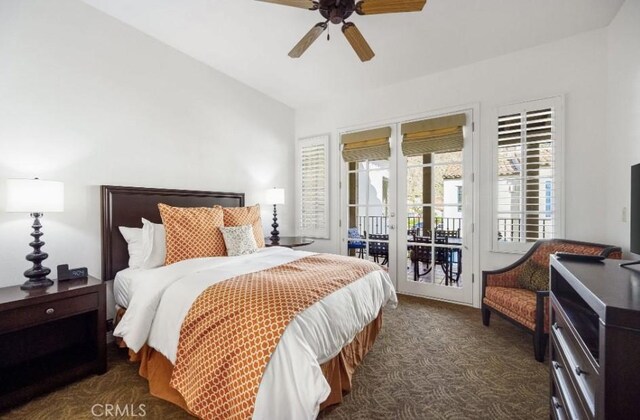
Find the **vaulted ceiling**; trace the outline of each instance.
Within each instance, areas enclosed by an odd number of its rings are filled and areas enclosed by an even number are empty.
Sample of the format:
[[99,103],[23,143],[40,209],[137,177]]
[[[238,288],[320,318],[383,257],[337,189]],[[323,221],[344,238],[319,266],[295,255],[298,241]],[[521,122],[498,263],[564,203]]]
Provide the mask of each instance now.
[[251,0],[82,0],[98,9],[214,68],[294,108],[328,100],[336,94],[358,91],[396,83],[556,40],[582,32],[607,26],[625,0],[429,0],[423,12],[367,16],[354,15],[350,20],[357,24],[377,55],[372,61],[362,64],[344,38],[338,26],[330,26],[331,42],[323,36],[299,59],[288,58],[288,52],[311,27],[322,20],[320,13]]

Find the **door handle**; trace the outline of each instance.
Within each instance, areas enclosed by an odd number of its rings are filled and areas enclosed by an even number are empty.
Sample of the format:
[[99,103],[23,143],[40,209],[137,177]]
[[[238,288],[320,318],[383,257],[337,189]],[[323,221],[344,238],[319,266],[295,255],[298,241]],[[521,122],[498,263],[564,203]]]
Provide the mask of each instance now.
[[396,229],[395,228],[395,225],[389,225],[389,229],[392,230]]
[[391,212],[389,216],[391,217],[395,217],[395,213],[393,212]]

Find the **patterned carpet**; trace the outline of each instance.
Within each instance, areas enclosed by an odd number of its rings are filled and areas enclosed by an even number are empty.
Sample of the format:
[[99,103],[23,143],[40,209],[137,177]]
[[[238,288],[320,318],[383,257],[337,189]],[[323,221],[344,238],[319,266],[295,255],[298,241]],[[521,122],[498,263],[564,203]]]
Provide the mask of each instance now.
[[[373,349],[356,372],[353,390],[340,405],[321,414],[321,419],[548,419],[548,363],[540,364],[533,359],[532,336],[496,316],[491,319],[491,328],[482,327],[479,310],[450,304],[402,296],[397,310],[385,310],[384,327]],[[127,362],[125,353],[109,346],[109,370],[105,375],[90,377],[2,414],[2,418],[39,420],[111,418],[104,415],[106,404],[118,404],[121,415],[127,412],[130,416],[117,416],[123,418],[143,417],[150,419],[176,419],[191,418],[181,409],[149,395],[146,381],[137,375],[137,366]]]

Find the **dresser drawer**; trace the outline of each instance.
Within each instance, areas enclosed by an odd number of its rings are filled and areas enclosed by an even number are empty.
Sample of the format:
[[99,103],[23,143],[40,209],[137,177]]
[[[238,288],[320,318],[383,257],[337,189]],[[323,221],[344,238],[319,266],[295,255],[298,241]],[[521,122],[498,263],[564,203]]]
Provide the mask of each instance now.
[[591,417],[595,417],[595,397],[599,381],[599,372],[598,368],[592,361],[575,333],[569,325],[566,316],[561,309],[553,305],[551,335],[555,345],[561,357],[557,362],[561,364],[563,370],[571,379],[577,390],[579,395]]
[[[587,419],[591,417],[587,414],[576,389],[570,378],[570,373],[567,368],[567,361],[559,348],[556,337],[553,335],[550,343],[551,349],[550,367],[553,384],[552,401],[552,411],[557,411],[556,416],[562,411],[567,418],[572,419]],[[562,410],[556,406],[561,405]]]
[[555,420],[568,420],[569,418],[564,408],[563,404],[559,398],[553,395],[552,394],[551,400],[551,404],[550,408],[551,418]]
[[3,333],[58,319],[92,310],[98,310],[98,293],[91,293],[57,300],[8,310],[0,313],[0,333]]

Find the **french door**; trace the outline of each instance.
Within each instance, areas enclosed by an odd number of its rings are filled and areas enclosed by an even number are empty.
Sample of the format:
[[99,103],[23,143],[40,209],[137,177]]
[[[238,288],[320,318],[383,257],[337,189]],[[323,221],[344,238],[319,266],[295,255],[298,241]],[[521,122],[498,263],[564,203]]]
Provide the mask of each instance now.
[[368,259],[383,266],[392,272],[396,269],[395,212],[396,202],[395,165],[391,155],[388,159],[364,160],[346,163],[346,180],[341,184],[347,186],[343,200],[347,205],[345,206],[346,214],[342,220],[347,220],[344,241],[345,246],[344,251],[348,255]]
[[343,162],[341,189],[342,210],[341,223],[343,254],[368,259],[387,268],[393,278],[399,293],[409,294],[469,304],[473,304],[473,256],[471,250],[473,242],[473,152],[472,131],[473,109],[455,114],[463,117],[462,138],[459,143],[444,142],[434,143],[426,149],[402,147],[409,136],[403,133],[411,121],[393,122],[389,140],[391,152],[388,159]]

